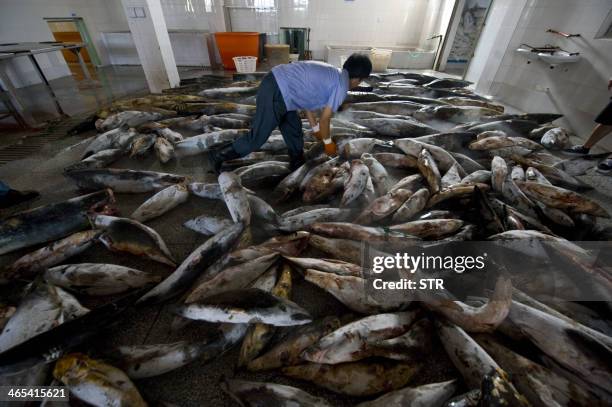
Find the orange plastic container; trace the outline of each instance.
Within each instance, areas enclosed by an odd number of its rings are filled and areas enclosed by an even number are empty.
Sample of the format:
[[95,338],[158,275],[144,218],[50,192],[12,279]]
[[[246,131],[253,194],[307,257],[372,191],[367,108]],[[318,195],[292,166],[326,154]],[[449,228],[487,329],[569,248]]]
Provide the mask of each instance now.
[[236,68],[232,58],[238,56],[248,56],[259,57],[259,33],[255,32],[217,32],[215,35],[216,40],[224,68],[230,70],[235,70]]

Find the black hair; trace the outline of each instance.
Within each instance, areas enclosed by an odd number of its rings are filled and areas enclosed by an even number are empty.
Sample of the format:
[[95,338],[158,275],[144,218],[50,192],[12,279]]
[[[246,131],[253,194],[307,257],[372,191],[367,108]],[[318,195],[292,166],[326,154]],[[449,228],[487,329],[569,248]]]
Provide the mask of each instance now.
[[350,79],[357,78],[363,79],[369,77],[372,70],[372,64],[368,56],[362,54],[354,53],[344,62],[343,69],[348,71]]

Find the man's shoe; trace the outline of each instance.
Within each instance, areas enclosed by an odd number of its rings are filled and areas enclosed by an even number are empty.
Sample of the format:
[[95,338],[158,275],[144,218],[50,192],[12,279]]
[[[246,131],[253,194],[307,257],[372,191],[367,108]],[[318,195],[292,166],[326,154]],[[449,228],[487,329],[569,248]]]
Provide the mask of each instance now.
[[212,149],[208,154],[209,162],[212,169],[216,174],[220,174],[222,166],[224,161],[235,159],[241,156],[234,150],[232,145],[230,144],[226,146],[216,149]]
[[596,171],[599,173],[604,174],[606,175],[611,173],[612,171],[612,158],[607,158],[599,164]]
[[41,195],[35,191],[19,191],[10,189],[4,196],[0,197],[0,208],[4,209],[30,201],[36,199]]
[[291,172],[295,171],[305,163],[304,155],[300,154],[299,156],[291,157],[290,158],[290,166],[289,168]]
[[569,155],[574,155],[578,156],[583,155],[588,155],[590,150],[590,149],[585,147],[581,145],[575,145],[570,148],[566,149],[563,150],[563,153]]

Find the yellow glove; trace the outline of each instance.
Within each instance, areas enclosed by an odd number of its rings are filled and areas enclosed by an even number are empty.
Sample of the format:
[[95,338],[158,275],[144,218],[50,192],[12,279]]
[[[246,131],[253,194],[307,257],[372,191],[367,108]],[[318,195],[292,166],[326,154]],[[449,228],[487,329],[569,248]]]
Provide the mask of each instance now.
[[331,138],[330,138],[323,140],[324,144],[325,153],[329,156],[332,157],[337,155],[337,147],[336,145]]

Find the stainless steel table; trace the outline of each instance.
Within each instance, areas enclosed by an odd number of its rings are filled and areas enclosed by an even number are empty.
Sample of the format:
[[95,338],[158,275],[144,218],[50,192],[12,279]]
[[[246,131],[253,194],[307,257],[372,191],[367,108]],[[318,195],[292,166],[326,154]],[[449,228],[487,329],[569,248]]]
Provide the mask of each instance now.
[[[6,99],[11,101],[7,103],[8,109],[14,108],[28,125],[34,126],[35,122],[31,116],[25,112],[23,105],[19,102],[15,88],[6,74],[5,67],[6,62],[11,59],[23,56],[27,56],[35,69],[40,79],[45,85],[53,100],[57,111],[62,116],[67,116],[63,110],[44,72],[36,60],[35,55],[45,53],[69,50],[77,56],[83,73],[86,80],[92,80],[81,54],[81,50],[87,45],[83,43],[42,42],[26,42],[20,43],[0,44],[0,79],[5,84],[6,90],[9,96]],[[9,107],[9,103],[13,105]],[[17,119],[18,123],[21,120]]]
[[9,113],[0,116],[0,119],[10,116],[13,116],[15,120],[21,127],[27,127],[33,125],[34,121],[30,114],[25,109],[17,97],[17,92],[4,69],[4,61],[14,58],[14,54],[2,52],[0,55],[0,80],[3,84],[0,84],[0,100],[6,107]]

